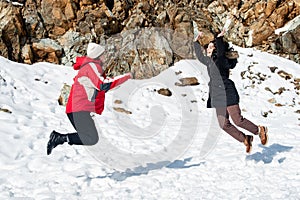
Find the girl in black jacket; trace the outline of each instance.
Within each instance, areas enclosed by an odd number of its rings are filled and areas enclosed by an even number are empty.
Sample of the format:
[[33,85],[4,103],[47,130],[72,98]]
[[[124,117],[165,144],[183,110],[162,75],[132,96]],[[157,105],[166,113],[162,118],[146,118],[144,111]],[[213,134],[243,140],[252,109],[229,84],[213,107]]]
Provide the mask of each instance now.
[[198,40],[202,37],[203,33],[204,32],[200,32],[196,39],[197,41],[194,42],[194,46],[196,55],[199,61],[206,65],[210,79],[209,86],[209,97],[207,103],[207,108],[216,108],[217,117],[220,127],[234,138],[240,142],[244,143],[246,147],[246,152],[250,153],[252,146],[253,136],[245,134],[239,130],[230,122],[229,117],[230,116],[235,125],[244,129],[250,132],[255,135],[259,135],[262,144],[266,145],[268,138],[267,131],[267,127],[262,126],[258,126],[253,123],[245,118],[241,115],[241,111],[239,105],[239,96],[234,83],[229,77],[230,69],[234,67],[229,60],[225,55],[227,48],[227,44],[223,41],[223,37],[226,31],[224,30],[216,37],[214,42],[210,42],[204,49],[206,55],[203,54],[201,45]]

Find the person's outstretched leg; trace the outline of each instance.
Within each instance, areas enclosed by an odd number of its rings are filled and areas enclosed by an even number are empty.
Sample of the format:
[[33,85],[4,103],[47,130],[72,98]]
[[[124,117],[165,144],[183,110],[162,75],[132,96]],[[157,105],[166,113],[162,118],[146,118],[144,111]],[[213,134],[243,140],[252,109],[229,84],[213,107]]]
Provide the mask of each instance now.
[[253,123],[241,115],[241,111],[239,106],[238,104],[236,105],[229,106],[228,105],[227,110],[234,123],[238,126],[254,134],[255,135],[259,135],[259,136],[261,140],[261,144],[266,145],[267,141],[268,141],[268,137],[267,133],[268,131],[267,127],[263,126],[258,126]]
[[89,112],[74,112],[76,113],[72,113],[68,114],[68,117],[73,126],[77,132],[73,133],[66,134],[62,134],[55,131],[51,132],[50,138],[47,144],[47,155],[51,154],[52,150],[58,145],[62,145],[66,142],[71,145],[93,145],[97,143],[99,139],[97,130],[93,120]]
[[227,110],[235,125],[244,129],[256,135],[258,134],[258,126],[253,123],[247,119],[245,118],[241,115],[241,111],[239,106],[238,104],[236,105],[229,106],[228,105]]
[[216,108],[217,116],[220,127],[227,133],[237,140],[238,141],[243,143],[246,147],[246,152],[249,153],[251,152],[252,146],[253,136],[246,135],[235,127],[235,126],[230,123],[229,117],[229,113],[228,113],[226,108]]
[[236,128],[229,120],[229,115],[225,108],[216,108],[217,116],[220,127],[227,133],[240,142],[244,142],[245,138],[245,134]]
[[89,112],[76,112],[68,114],[68,117],[77,132],[68,134],[68,143],[71,145],[75,144],[76,145],[95,145],[98,141],[99,139],[97,130],[94,121],[91,116]]

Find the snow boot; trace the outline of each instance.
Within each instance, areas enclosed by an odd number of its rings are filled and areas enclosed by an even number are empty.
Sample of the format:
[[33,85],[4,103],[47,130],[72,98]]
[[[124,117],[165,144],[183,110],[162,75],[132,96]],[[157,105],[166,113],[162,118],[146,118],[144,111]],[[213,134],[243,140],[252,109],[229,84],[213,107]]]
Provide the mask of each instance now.
[[246,153],[250,153],[252,149],[252,146],[253,136],[247,135],[245,137],[244,143],[246,147]]
[[50,155],[53,149],[58,145],[60,145],[66,142],[67,142],[67,135],[64,135],[59,133],[55,131],[52,131],[51,135],[50,133],[50,138],[47,145],[47,155]]
[[268,141],[268,133],[267,135],[268,130],[267,127],[263,126],[259,126],[259,135],[261,142],[262,145],[266,145]]

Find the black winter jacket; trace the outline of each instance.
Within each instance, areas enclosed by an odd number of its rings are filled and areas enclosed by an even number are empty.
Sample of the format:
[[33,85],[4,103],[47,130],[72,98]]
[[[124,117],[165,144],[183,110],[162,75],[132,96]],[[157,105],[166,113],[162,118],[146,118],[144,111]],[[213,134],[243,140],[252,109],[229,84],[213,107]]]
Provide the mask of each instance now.
[[194,46],[196,55],[198,59],[202,63],[207,66],[208,74],[210,78],[209,87],[209,97],[207,103],[207,108],[216,107],[225,107],[238,104],[239,102],[239,96],[233,81],[229,79],[229,70],[232,68],[229,62],[228,58],[226,58],[225,53],[226,49],[225,48],[225,44],[222,37],[218,37],[216,40],[216,49],[213,53],[211,58],[207,56],[203,55],[201,46],[198,42],[194,42]]

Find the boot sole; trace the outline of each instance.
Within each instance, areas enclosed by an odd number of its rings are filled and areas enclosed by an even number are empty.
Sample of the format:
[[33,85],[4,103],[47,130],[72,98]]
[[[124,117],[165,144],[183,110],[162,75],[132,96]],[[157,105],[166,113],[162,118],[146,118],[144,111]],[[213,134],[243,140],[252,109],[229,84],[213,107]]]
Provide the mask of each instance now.
[[246,153],[250,154],[252,150],[252,143],[254,139],[254,137],[253,136],[249,136],[250,138],[250,147],[248,153],[246,150]]
[[265,136],[266,140],[264,144],[262,142],[261,144],[265,146],[266,145],[267,145],[269,139],[268,134],[268,128],[266,127],[264,128]]
[[50,155],[51,154],[53,149],[55,148],[52,147],[51,149],[50,145],[51,147],[50,143],[51,145],[51,141],[53,138],[55,133],[53,132],[52,132],[49,137],[49,140],[47,144],[47,155]]

